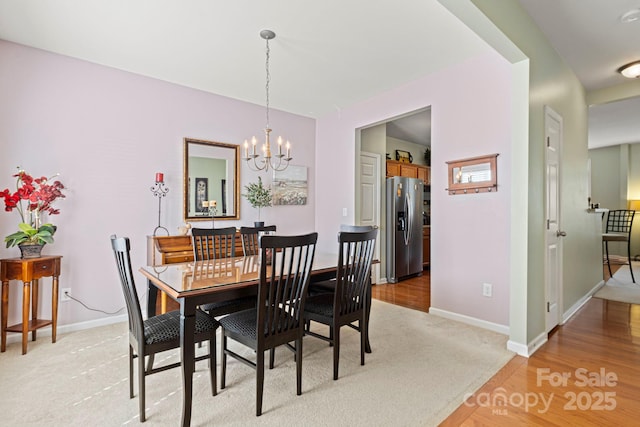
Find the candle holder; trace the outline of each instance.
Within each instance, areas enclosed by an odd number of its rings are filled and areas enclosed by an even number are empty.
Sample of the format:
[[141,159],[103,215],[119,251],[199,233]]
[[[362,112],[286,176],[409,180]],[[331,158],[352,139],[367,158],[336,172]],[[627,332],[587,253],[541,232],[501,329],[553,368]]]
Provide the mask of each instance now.
[[208,213],[211,218],[212,224],[212,228],[215,228],[215,217],[217,213],[217,207],[215,206],[209,206],[208,209]]
[[162,229],[169,235],[168,229],[162,226],[160,222],[161,216],[161,200],[165,197],[169,190],[166,186],[163,181],[158,181],[156,176],[156,181],[154,185],[150,189],[154,196],[158,198],[158,225],[154,230],[153,235],[156,236],[158,230]]

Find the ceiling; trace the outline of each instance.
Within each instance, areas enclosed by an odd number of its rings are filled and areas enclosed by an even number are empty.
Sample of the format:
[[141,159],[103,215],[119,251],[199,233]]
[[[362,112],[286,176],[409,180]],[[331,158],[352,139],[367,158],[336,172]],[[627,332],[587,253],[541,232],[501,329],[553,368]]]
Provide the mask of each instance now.
[[265,41],[258,35],[263,28],[273,30],[277,37],[270,42],[271,54],[270,66],[271,76],[270,107],[310,117],[320,117],[455,64],[490,48],[436,0],[371,1],[367,0],[329,0],[317,1],[281,0],[260,1],[250,0],[58,0],[0,0],[0,38],[22,44],[257,104],[265,104]]
[[[587,91],[597,90],[629,82],[617,72],[618,68],[628,63],[640,60],[640,0],[519,0],[527,12],[533,19],[559,54],[578,77]],[[589,148],[594,148],[625,143],[640,142],[640,99],[634,98],[623,101],[589,107]],[[623,15],[628,14],[639,19],[629,22],[623,22]]]
[[[435,0],[386,2],[327,0],[320,2],[302,2],[298,0],[273,0],[266,2],[247,0],[55,0],[0,0],[0,39],[6,40],[257,104],[265,104],[265,42],[258,34],[267,27],[278,35],[270,42],[271,62],[270,107],[309,117],[321,117],[477,55],[491,48]],[[625,82],[615,70],[622,64],[640,59],[640,21],[623,24],[619,17],[640,5],[640,0],[519,0],[589,91]],[[425,135],[424,114],[414,117],[416,124],[406,117],[388,128],[390,133],[411,139],[413,134]],[[593,108],[589,118],[592,123],[601,123],[600,129],[589,129],[590,134],[605,134],[614,123],[590,117],[597,111]],[[625,110],[605,113],[618,119]]]

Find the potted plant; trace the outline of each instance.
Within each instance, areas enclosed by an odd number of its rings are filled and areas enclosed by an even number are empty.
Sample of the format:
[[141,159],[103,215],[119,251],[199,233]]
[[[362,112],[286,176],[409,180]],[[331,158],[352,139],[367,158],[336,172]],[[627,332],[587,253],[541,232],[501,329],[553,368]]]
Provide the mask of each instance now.
[[18,225],[18,231],[5,237],[6,248],[18,245],[21,250],[22,258],[34,258],[39,257],[43,246],[47,243],[53,243],[53,236],[58,228],[50,223],[41,224],[41,216],[44,212],[49,215],[59,214],[59,210],[54,208],[52,204],[56,199],[65,197],[62,191],[65,187],[59,180],[51,181],[53,177],[49,178],[44,177],[34,178],[23,170],[12,176],[17,179],[15,192],[10,192],[8,188],[0,192],[0,198],[4,199],[5,211],[10,212],[16,209],[20,215],[21,221]]
[[258,209],[258,220],[253,224],[257,227],[264,226],[264,222],[260,220],[260,216],[261,208],[272,206],[272,194],[270,189],[263,186],[261,177],[258,177],[258,183],[251,183],[245,186],[246,193],[242,195],[250,202],[251,206]]

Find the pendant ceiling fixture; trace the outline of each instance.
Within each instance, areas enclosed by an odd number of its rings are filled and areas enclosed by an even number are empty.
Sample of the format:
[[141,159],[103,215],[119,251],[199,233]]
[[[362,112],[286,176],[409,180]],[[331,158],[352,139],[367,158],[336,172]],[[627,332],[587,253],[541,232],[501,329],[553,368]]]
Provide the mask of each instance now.
[[626,65],[625,65],[618,70],[624,77],[631,78],[636,78],[640,77],[640,61],[635,61],[637,62],[630,63]]
[[270,76],[269,63],[270,55],[269,40],[275,38],[275,33],[270,30],[261,30],[260,35],[266,42],[266,114],[265,141],[262,147],[262,159],[259,159],[260,155],[256,153],[257,140],[255,136],[251,139],[252,148],[250,153],[248,140],[245,140],[244,147],[244,158],[251,170],[259,171],[272,169],[276,171],[281,171],[287,168],[292,158],[290,154],[290,144],[288,140],[286,143],[286,154],[283,153],[283,140],[279,136],[277,142],[278,143],[277,154],[272,154],[270,142],[270,134],[272,130],[269,124],[269,94]]

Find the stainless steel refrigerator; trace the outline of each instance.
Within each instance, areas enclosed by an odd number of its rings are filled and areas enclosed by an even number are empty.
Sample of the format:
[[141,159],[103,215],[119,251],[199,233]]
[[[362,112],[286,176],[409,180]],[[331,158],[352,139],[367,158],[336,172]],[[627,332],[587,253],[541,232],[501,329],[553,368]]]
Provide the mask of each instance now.
[[396,177],[387,178],[386,183],[386,274],[388,283],[396,283],[404,277],[422,274],[423,262],[423,231],[423,209],[424,185],[423,181],[416,178]]

